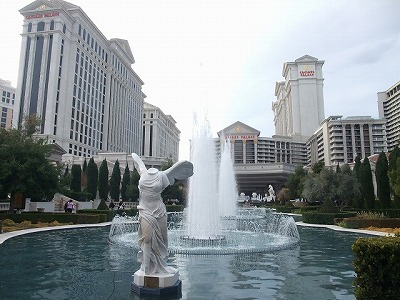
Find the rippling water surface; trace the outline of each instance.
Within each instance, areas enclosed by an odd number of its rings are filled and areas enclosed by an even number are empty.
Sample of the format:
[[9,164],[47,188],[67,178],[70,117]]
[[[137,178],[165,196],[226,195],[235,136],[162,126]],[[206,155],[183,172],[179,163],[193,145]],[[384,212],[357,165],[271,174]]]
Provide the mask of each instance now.
[[[355,277],[352,265],[353,256],[351,245],[359,235],[339,232],[326,229],[298,227],[301,241],[295,248],[262,254],[209,256],[187,255],[171,255],[169,264],[179,269],[182,282],[182,297],[173,299],[330,299],[355,299],[352,284]],[[55,299],[152,299],[148,297],[140,297],[130,291],[132,275],[140,266],[135,260],[136,254],[132,248],[109,244],[107,240],[110,227],[62,230],[37,233],[12,238],[0,245],[0,299]]]

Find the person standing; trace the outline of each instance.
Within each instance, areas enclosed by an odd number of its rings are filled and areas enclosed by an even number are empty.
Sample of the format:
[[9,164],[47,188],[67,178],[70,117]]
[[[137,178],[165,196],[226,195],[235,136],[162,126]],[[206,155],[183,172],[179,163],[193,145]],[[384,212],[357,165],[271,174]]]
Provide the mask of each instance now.
[[121,200],[119,203],[118,210],[124,210],[125,209],[125,205],[123,201]]
[[72,213],[72,212],[75,208],[74,204],[71,198],[66,204],[66,212],[71,213]]
[[110,210],[114,210],[115,205],[113,201],[111,199],[110,205],[109,203],[109,208]]

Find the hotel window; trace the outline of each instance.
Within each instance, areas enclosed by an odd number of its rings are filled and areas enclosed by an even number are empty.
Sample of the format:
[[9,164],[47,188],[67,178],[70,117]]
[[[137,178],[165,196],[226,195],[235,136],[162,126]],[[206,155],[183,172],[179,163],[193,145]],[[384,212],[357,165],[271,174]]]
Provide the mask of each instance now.
[[234,145],[234,163],[243,163],[243,141],[241,140],[235,140]]
[[45,23],[43,22],[39,22],[37,25],[37,31],[39,32],[40,31],[44,31]]

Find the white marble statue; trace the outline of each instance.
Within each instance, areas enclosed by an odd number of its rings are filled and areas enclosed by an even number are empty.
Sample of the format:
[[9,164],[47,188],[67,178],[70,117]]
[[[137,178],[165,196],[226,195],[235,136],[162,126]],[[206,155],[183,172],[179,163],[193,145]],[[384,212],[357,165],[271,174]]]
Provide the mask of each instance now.
[[276,197],[275,192],[272,186],[273,185],[269,185],[268,193],[269,191],[269,197],[270,201],[275,201]]
[[139,213],[139,222],[140,224],[138,233],[140,250],[138,254],[138,261],[141,262],[141,269],[145,275],[158,274],[173,273],[175,269],[168,267],[166,261],[168,254],[167,221],[167,217],[166,208],[161,197],[161,193],[167,186],[175,183],[175,180],[183,180],[193,175],[193,165],[188,161],[181,161],[176,163],[170,168],[164,171],[160,171],[154,168],[147,169],[138,154],[132,153],[135,167],[140,176],[139,185],[139,203],[138,207]]
[[272,186],[273,185],[269,185],[269,187],[268,191],[270,196],[275,196],[275,192]]

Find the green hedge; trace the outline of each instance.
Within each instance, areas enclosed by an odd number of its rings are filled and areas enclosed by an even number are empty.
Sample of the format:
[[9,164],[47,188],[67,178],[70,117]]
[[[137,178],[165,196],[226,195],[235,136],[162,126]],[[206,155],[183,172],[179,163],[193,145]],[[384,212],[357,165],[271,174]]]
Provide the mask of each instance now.
[[307,212],[303,212],[302,217],[302,221],[305,223],[320,224],[324,224],[331,225],[335,224],[335,218],[344,218],[353,217],[357,214],[355,212],[339,213],[321,213],[317,211],[309,211]]
[[77,213],[80,214],[94,214],[103,215],[104,217],[104,222],[108,221],[112,221],[116,211],[110,210],[106,210],[88,209],[84,209],[80,210],[77,210]]
[[102,214],[83,214],[78,213],[74,214],[66,213],[50,213],[42,212],[44,213],[34,212],[30,212],[26,213],[17,214],[13,213],[8,213],[0,214],[0,220],[11,219],[16,223],[20,223],[24,221],[31,221],[33,224],[41,222],[42,223],[50,223],[54,221],[57,221],[61,223],[86,224],[91,224],[105,222],[106,220],[106,215]]
[[180,212],[184,210],[184,206],[182,205],[166,205],[166,208],[167,212]]
[[[84,214],[97,214],[104,215],[104,221],[108,221],[109,222],[113,220],[114,216],[118,214],[121,215],[131,216],[132,217],[137,215],[138,213],[138,209],[136,208],[130,208],[132,209],[120,210],[106,210],[90,209],[78,210],[77,213],[79,214],[83,213]],[[178,212],[183,211],[184,207],[183,205],[166,205],[166,208],[167,212]]]
[[381,237],[379,238],[358,238],[352,246],[355,257],[353,264],[357,276],[354,282],[356,299],[400,299],[400,237]]
[[295,211],[301,213],[315,211],[317,211],[321,208],[318,206],[305,206],[303,207],[294,207],[296,208]]
[[356,217],[354,218],[344,218],[344,219],[340,221],[345,225],[342,225],[346,228],[365,228],[369,227],[388,228],[400,228],[400,218],[396,218],[376,219],[361,219]]

